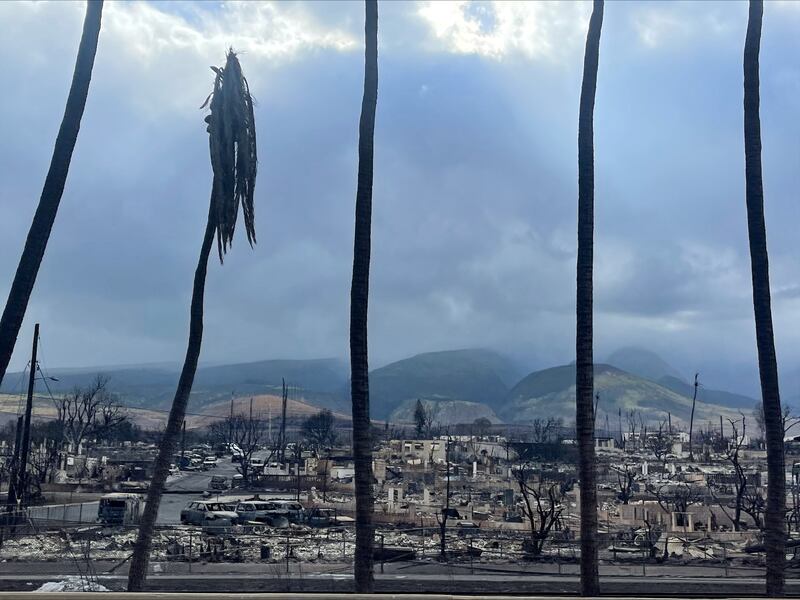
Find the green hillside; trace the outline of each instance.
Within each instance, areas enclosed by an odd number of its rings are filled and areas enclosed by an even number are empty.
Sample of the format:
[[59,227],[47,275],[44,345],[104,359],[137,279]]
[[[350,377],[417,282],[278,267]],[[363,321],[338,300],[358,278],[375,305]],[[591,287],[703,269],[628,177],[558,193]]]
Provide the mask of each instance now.
[[[672,391],[687,397],[691,397],[693,393],[693,385],[681,377],[676,369],[655,353],[645,349],[634,347],[628,347],[615,351],[605,363],[642,378],[650,380]],[[698,397],[699,401],[733,408],[750,410],[757,401],[755,398],[731,392],[706,388],[701,386]]]
[[[423,401],[427,411],[433,411],[433,422],[438,425],[469,424],[480,418],[487,418],[493,423],[499,423],[500,419],[486,404],[456,400],[447,400],[431,401]],[[394,423],[413,423],[416,400],[411,399],[404,402],[391,413],[389,420]]]
[[386,419],[405,402],[418,400],[456,400],[484,404],[491,408],[500,407],[513,383],[515,368],[511,361],[491,351],[474,349],[425,353],[392,363],[370,372],[370,395],[372,415],[378,419]]
[[[598,420],[604,420],[607,413],[614,428],[618,422],[618,410],[622,409],[623,417],[630,410],[639,410],[647,421],[654,422],[667,418],[669,412],[672,416],[673,424],[688,423],[691,407],[691,399],[656,383],[605,364],[596,364],[595,369],[595,389],[600,395]],[[575,420],[575,365],[566,365],[532,373],[517,384],[509,393],[502,409],[498,411],[498,416],[506,422],[525,422],[535,418],[562,417],[567,423]],[[720,414],[726,416],[735,414],[735,409],[698,401],[696,412],[696,421],[718,420]]]

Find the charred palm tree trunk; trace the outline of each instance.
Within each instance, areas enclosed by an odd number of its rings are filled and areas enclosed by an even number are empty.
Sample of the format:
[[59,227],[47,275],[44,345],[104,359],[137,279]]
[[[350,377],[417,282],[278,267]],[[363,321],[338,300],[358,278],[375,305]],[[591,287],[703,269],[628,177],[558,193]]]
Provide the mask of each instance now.
[[36,212],[33,219],[0,322],[0,384],[4,378],[24,317],[62,197],[88,94],[100,31],[103,4],[103,0],[89,0],[76,62],[65,111],[57,137],[49,168]]
[[359,159],[355,221],[354,258],[352,276],[350,330],[352,418],[355,477],[356,521],[356,544],[354,562],[354,576],[356,593],[369,593],[373,591],[373,483],[371,429],[369,402],[367,329],[373,175],[373,151],[378,79],[377,52],[377,37],[378,15],[376,0],[366,0],[365,41],[365,71],[363,96],[359,130]]
[[759,53],[762,24],[763,4],[761,0],[751,0],[743,61],[744,85],[744,130],[746,173],[746,197],[756,335],[767,447],[768,485],[765,518],[766,576],[767,596],[782,596],[784,592],[785,542],[786,536],[784,516],[785,508],[785,488],[784,433],[779,391],[778,374],[772,323],[768,257],[763,198],[759,104]]
[[208,261],[213,244],[215,228],[213,219],[210,214],[203,241],[199,261],[195,272],[190,313],[190,328],[188,345],[185,360],[169,416],[167,426],[162,438],[140,525],[139,532],[129,570],[128,583],[128,591],[142,591],[146,580],[150,549],[161,497],[168,474],[171,461],[176,449],[196,371],[202,344],[204,292]]
[[233,234],[241,205],[247,238],[251,245],[255,242],[253,202],[257,160],[255,128],[252,100],[247,82],[243,75],[236,55],[229,51],[224,69],[212,67],[216,74],[213,92],[209,97],[211,104],[211,114],[207,117],[213,180],[207,225],[194,278],[190,316],[190,329],[186,355],[164,434],[161,440],[129,571],[127,591],[141,591],[145,586],[151,544],[160,502],[171,461],[176,449],[196,371],[202,344],[204,291],[209,257],[216,232],[220,262],[231,243]]
[[593,117],[599,56],[599,47],[604,5],[602,0],[595,0],[587,36],[580,104],[578,142],[579,197],[578,202],[578,244],[576,293],[576,426],[579,450],[580,508],[581,536],[581,593],[585,596],[599,595],[598,551],[597,530],[598,526],[594,434],[593,375],[593,239],[594,217],[594,176]]

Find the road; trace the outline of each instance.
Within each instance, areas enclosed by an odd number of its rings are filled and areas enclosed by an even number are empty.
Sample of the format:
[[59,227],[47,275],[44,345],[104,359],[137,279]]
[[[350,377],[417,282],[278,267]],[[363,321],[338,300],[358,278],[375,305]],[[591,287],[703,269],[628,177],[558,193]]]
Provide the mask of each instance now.
[[209,486],[212,476],[222,476],[228,478],[229,482],[232,477],[238,472],[236,469],[237,463],[232,462],[229,456],[224,456],[217,460],[217,466],[207,471],[184,471],[177,475],[168,477],[166,488],[167,493],[171,492],[182,493],[192,492],[199,493],[209,489]]
[[[288,574],[283,563],[243,564],[195,564],[191,569],[187,563],[157,563],[148,579],[149,591],[238,593],[249,592],[352,592],[351,564],[305,565],[301,563],[290,563]],[[423,565],[395,564],[386,566],[386,574],[376,573],[376,593],[454,593],[468,595],[494,594],[557,595],[572,595],[578,592],[579,576],[550,574],[525,575],[505,574],[470,573],[469,568],[435,564]],[[654,572],[645,577],[601,575],[601,588],[605,595],[648,597],[691,595],[705,597],[764,595],[764,583],[762,578],[747,576],[734,577],[689,575],[694,569],[675,566],[671,575]],[[78,563],[8,563],[0,578],[0,591],[33,590],[46,581],[57,581],[66,574],[84,571]],[[98,561],[92,564],[100,582],[111,590],[124,590],[127,564],[116,568],[111,575],[108,571],[118,565],[112,562]],[[786,592],[791,596],[800,596],[800,579],[788,579]]]
[[[207,471],[185,471],[168,478],[159,507],[157,523],[164,525],[180,524],[180,512],[191,500],[204,498],[204,492],[210,489],[210,481],[213,476],[221,476],[227,478],[229,483],[234,475],[238,473],[236,464],[227,456],[219,459],[216,467]],[[96,522],[99,501],[95,501],[60,504],[31,507],[31,515],[40,522],[75,524]],[[259,494],[263,498],[285,498],[290,497],[285,493],[263,493]],[[266,458],[267,452],[263,451],[253,454],[258,458]],[[236,491],[220,493],[240,495],[248,493]]]
[[[224,456],[218,460],[216,467],[207,471],[185,471],[175,476],[169,477],[160,503],[157,522],[164,525],[180,523],[180,512],[191,500],[203,498],[203,493],[209,490],[211,477],[220,476],[227,478],[229,483],[234,475],[238,473],[237,468],[237,463],[231,461],[230,456]],[[262,498],[285,498],[290,497],[285,493],[269,494],[271,493],[259,493]],[[253,457],[264,459],[269,455],[267,451],[254,452]],[[242,492],[221,492],[221,495],[231,494],[240,495]]]

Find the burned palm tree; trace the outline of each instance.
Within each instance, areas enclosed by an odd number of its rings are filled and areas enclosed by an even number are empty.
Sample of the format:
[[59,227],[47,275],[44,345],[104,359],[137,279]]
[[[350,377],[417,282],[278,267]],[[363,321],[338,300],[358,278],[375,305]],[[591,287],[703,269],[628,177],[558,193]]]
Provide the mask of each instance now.
[[162,438],[130,567],[128,581],[128,591],[141,591],[145,583],[152,537],[161,497],[172,457],[175,451],[199,359],[203,329],[203,300],[208,261],[216,234],[220,262],[231,244],[240,207],[242,211],[247,239],[251,246],[255,241],[254,216],[254,193],[257,165],[256,140],[253,106],[248,84],[242,73],[236,54],[229,50],[224,68],[212,67],[216,75],[213,90],[203,107],[210,103],[210,115],[206,118],[213,178],[207,224],[194,277],[190,316],[189,340],[184,363],[164,434]]
[[86,13],[76,62],[65,111],[56,140],[49,168],[40,198],[10,290],[0,323],[0,384],[5,376],[44,255],[60,204],[87,99],[97,48],[101,24],[103,0],[89,0]]
[[769,597],[783,596],[786,536],[785,505],[784,423],[781,407],[771,308],[768,256],[764,207],[761,154],[759,71],[759,57],[763,10],[763,1],[751,0],[750,5],[743,60],[745,169],[746,181],[746,200],[751,266],[753,303],[767,451],[768,481],[765,520],[766,574],[766,592]]
[[369,401],[367,325],[371,242],[371,221],[373,178],[373,152],[378,80],[377,47],[378,9],[376,0],[366,0],[365,37],[365,76],[359,130],[359,155],[355,217],[354,254],[351,289],[350,322],[351,382],[354,475],[356,508],[356,545],[354,559],[355,590],[359,593],[371,593],[374,587],[373,564],[373,487],[371,427]]
[[576,290],[576,426],[579,455],[581,555],[580,560],[582,596],[595,596],[599,594],[598,549],[597,530],[598,526],[594,429],[593,317],[593,240],[594,218],[594,165],[593,118],[599,58],[599,48],[604,6],[603,0],[595,0],[587,35],[579,114],[578,150],[578,244]]

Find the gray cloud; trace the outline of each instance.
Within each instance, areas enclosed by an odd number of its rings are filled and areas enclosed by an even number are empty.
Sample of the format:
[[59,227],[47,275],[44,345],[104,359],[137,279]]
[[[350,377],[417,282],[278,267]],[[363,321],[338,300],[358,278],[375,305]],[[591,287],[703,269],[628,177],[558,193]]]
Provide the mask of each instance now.
[[[275,357],[346,356],[358,121],[362,83],[361,14],[357,4],[278,5],[270,28],[240,5],[209,8],[183,4],[177,17],[169,4],[115,5],[106,19],[86,113],[67,188],[24,328],[26,339],[33,321],[41,321],[47,362],[56,366],[180,360],[184,349],[191,281],[206,214],[209,180],[207,149],[200,105],[210,84],[209,64],[218,63],[228,42],[243,51],[242,62],[256,96],[261,161],[257,195],[258,244],[253,251],[239,238],[223,267],[212,263],[207,290],[205,360],[228,361]],[[521,22],[564,47],[544,54],[525,45],[526,30],[493,37],[503,15],[480,13],[481,37],[464,46],[437,31],[411,3],[384,3],[381,15],[381,72],[377,126],[370,334],[373,365],[423,350],[486,345],[514,354],[533,367],[570,361],[573,353],[577,109],[583,41],[572,33],[582,8],[525,17]],[[741,50],[745,14],[711,5],[690,5],[701,17],[685,29],[687,5],[627,3],[609,7],[604,30],[596,119],[597,188],[596,309],[598,356],[631,342],[652,347],[684,370],[708,371],[721,383],[753,386],[740,365],[754,365],[741,141]],[[7,4],[0,7],[0,46],[8,57],[0,152],[0,292],[5,298],[46,169],[69,83],[82,14],[75,6]],[[798,267],[793,223],[798,222],[797,90],[800,10],[770,4],[765,21],[762,82],[766,198],[780,360],[790,365],[798,362]],[[22,367],[26,353],[19,349],[12,365]],[[503,42],[488,54],[480,49],[493,40]]]

